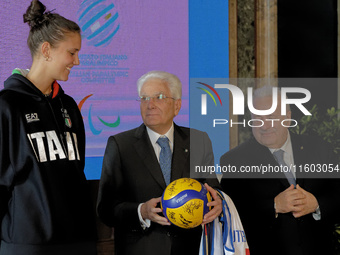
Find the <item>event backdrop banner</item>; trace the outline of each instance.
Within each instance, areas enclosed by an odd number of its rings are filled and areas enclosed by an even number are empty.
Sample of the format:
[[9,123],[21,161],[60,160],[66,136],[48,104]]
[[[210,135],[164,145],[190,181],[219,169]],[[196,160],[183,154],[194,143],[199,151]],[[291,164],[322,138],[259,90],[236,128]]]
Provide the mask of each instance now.
[[[215,47],[204,42],[213,40],[204,36],[207,31],[201,29],[201,25],[194,21],[190,23],[195,43],[200,45],[200,51],[204,47],[207,52],[195,57],[192,62],[196,72],[189,71],[189,14],[197,20],[204,15],[205,21],[209,20],[209,14],[215,24],[210,29],[215,28],[219,21],[216,17],[216,10],[221,11],[219,4],[211,9],[209,1],[167,0],[163,1],[153,0],[131,0],[127,1],[115,0],[41,0],[48,10],[57,13],[78,23],[82,30],[82,47],[79,55],[80,65],[73,67],[67,82],[60,82],[65,92],[73,97],[81,110],[86,130],[86,163],[85,172],[88,179],[99,179],[103,156],[108,137],[123,131],[139,126],[142,122],[140,115],[139,104],[137,100],[136,81],[143,74],[152,70],[164,70],[175,74],[181,79],[183,86],[182,108],[179,116],[174,119],[177,125],[189,126],[189,86],[190,72],[197,77],[206,77],[198,70],[206,70],[212,69],[213,56],[209,55],[209,49]],[[23,16],[31,0],[2,0],[0,31],[0,89],[4,88],[3,84],[14,68],[22,68],[29,69],[32,61],[26,42],[29,30],[28,25],[23,23]],[[227,41],[218,41],[224,48],[227,53]],[[222,15],[227,24],[227,9],[224,9]],[[210,62],[202,61],[205,53],[208,57]],[[227,1],[217,1],[226,6]],[[228,58],[223,59],[227,64]]]

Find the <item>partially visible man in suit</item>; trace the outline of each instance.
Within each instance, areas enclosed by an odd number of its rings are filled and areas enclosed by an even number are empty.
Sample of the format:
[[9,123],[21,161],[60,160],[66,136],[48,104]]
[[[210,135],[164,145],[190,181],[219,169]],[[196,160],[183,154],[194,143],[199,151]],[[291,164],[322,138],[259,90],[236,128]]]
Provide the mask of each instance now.
[[[332,247],[332,235],[334,226],[340,215],[340,185],[337,172],[331,176],[331,168],[327,172],[312,176],[299,170],[317,165],[339,167],[329,146],[319,138],[295,135],[289,132],[287,126],[290,126],[291,112],[288,106],[286,115],[281,115],[280,90],[278,96],[278,106],[272,114],[265,116],[257,116],[252,113],[252,129],[253,137],[249,140],[223,155],[220,160],[221,166],[235,167],[237,174],[224,173],[221,183],[223,189],[233,200],[237,208],[245,230],[251,254],[256,255],[294,255],[333,254]],[[265,110],[272,108],[272,87],[263,87],[254,91],[253,100],[254,109]],[[285,170],[272,173],[239,173],[246,169],[265,169],[263,167],[281,169]],[[285,172],[288,168],[294,170]]]
[[[109,137],[104,157],[102,173],[99,190],[97,210],[100,218],[106,225],[114,227],[116,255],[152,254],[165,255],[198,255],[202,230],[201,226],[191,229],[182,229],[170,224],[162,214],[159,205],[163,191],[170,182],[179,178],[190,177],[190,164],[209,165],[214,165],[211,142],[206,133],[178,126],[173,122],[173,118],[178,114],[181,107],[181,82],[175,75],[160,71],[151,71],[140,78],[137,83],[141,114],[144,123],[137,128]],[[204,216],[203,224],[213,221],[222,212],[222,202],[213,188],[219,186],[218,180],[214,178],[199,181],[207,181],[211,186],[204,184],[214,199],[208,205],[214,208]],[[161,158],[163,148],[159,143],[159,139],[165,139],[167,147],[171,150],[168,162],[171,166],[171,172],[164,170]],[[194,132],[195,152],[191,150],[190,138]]]

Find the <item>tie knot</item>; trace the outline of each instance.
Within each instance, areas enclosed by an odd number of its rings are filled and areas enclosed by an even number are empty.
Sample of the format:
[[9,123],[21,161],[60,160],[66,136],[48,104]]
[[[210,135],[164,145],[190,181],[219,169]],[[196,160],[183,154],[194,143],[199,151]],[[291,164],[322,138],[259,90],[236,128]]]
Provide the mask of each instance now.
[[159,137],[157,141],[157,143],[161,146],[159,147],[163,148],[169,147],[169,139],[166,137]]
[[283,157],[284,151],[281,149],[278,150],[273,153],[273,154],[275,158],[279,163],[283,160]]

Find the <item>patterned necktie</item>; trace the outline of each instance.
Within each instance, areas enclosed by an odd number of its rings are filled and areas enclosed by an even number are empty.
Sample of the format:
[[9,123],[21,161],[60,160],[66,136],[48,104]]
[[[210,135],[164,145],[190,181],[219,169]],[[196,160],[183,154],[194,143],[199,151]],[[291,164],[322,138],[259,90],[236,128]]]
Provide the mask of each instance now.
[[290,184],[294,184],[294,188],[296,185],[296,180],[293,174],[290,169],[285,162],[283,158],[284,151],[280,149],[280,150],[274,152],[273,155],[276,160],[283,168],[284,173]]
[[160,137],[157,141],[161,148],[161,151],[159,156],[159,160],[160,166],[167,186],[170,183],[171,169],[172,153],[170,148],[169,141],[167,137]]

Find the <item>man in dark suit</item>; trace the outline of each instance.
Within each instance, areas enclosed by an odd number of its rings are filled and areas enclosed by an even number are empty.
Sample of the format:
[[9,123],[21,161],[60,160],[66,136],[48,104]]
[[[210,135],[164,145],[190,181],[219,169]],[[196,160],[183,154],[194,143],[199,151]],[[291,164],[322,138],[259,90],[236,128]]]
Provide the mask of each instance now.
[[[237,208],[245,230],[251,254],[256,255],[276,254],[274,255],[333,254],[332,247],[332,234],[334,226],[340,215],[340,186],[338,172],[331,169],[339,166],[330,147],[324,142],[317,138],[294,135],[289,132],[287,127],[291,118],[291,113],[289,107],[285,116],[281,115],[280,99],[278,102],[278,106],[274,113],[268,116],[260,116],[252,115],[252,119],[258,119],[251,129],[254,137],[223,155],[220,160],[221,167],[225,166],[234,167],[235,173],[224,173],[221,183],[223,189],[233,200]],[[253,102],[255,110],[268,110],[272,105],[272,88],[264,87],[254,91]],[[307,171],[318,165],[327,169],[324,173]],[[278,169],[293,170],[289,175]],[[276,121],[265,121],[268,119],[275,119]],[[264,170],[257,173],[256,169]],[[273,169],[270,174],[268,169]]]
[[[168,255],[188,254],[197,255],[199,248],[202,230],[201,226],[191,229],[182,229],[170,224],[162,214],[159,205],[163,191],[171,181],[184,177],[190,177],[190,168],[192,164],[203,165],[214,165],[211,142],[206,133],[178,126],[173,123],[173,119],[178,113],[181,107],[181,83],[175,75],[160,71],[152,71],[142,76],[137,83],[138,91],[141,102],[140,106],[143,124],[137,128],[118,134],[109,138],[105,152],[99,190],[97,210],[100,218],[106,225],[114,227],[116,254],[121,255],[147,254]],[[211,186],[204,184],[214,199],[208,205],[214,208],[204,216],[203,224],[213,221],[222,211],[222,202],[212,187],[219,187],[219,181],[215,178],[200,181],[207,181]],[[161,161],[161,154],[163,149],[158,143],[160,138],[165,138],[172,152],[170,156],[171,168],[170,173],[163,169]],[[193,152],[194,148],[198,149]]]

